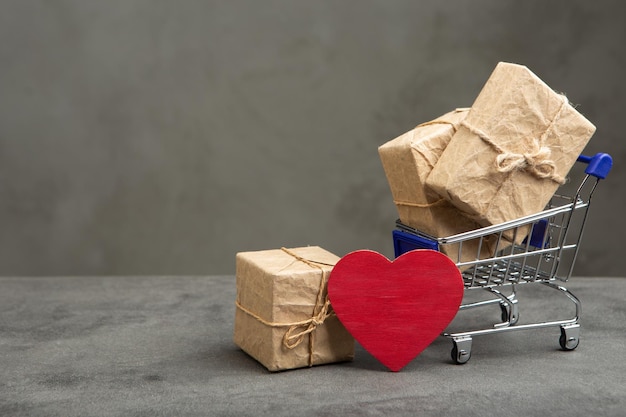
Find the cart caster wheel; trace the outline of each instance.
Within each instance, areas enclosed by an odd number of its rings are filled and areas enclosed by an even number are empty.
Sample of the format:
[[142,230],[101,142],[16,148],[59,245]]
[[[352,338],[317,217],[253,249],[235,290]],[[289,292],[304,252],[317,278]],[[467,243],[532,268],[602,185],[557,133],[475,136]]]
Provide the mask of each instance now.
[[453,339],[453,347],[451,353],[451,357],[453,361],[457,364],[465,364],[470,360],[471,356],[471,347],[472,341],[471,337],[464,337],[466,338]]
[[576,325],[561,326],[561,335],[559,339],[559,343],[562,349],[566,351],[570,351],[576,349],[579,344],[579,333],[580,327],[577,323]]

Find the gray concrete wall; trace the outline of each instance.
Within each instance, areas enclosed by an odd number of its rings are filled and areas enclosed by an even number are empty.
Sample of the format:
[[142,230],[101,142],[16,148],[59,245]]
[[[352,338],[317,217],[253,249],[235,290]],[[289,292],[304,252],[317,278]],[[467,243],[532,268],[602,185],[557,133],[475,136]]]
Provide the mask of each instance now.
[[470,105],[498,60],[524,63],[557,91],[563,91],[599,129],[586,152],[610,151],[617,162],[610,178],[599,188],[576,273],[583,275],[621,275],[624,194],[623,133],[626,3],[618,0],[504,1],[500,0],[394,1],[318,1],[1,0],[0,11],[0,275],[131,274],[209,274],[233,272],[235,252],[299,245],[320,245],[340,255],[355,249],[368,248],[392,255],[390,234],[396,214],[377,153],[377,146],[418,124],[456,107]]

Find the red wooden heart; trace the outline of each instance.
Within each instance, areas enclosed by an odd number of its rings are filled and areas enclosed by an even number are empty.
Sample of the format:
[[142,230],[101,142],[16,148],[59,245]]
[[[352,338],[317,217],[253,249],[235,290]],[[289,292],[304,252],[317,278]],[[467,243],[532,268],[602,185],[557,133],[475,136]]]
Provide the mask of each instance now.
[[460,271],[450,259],[439,252],[431,250],[416,250],[403,254],[392,262],[379,253],[368,250],[359,250],[346,255],[333,267],[328,282],[328,295],[333,309],[344,326],[366,350],[392,371],[399,371],[422,351],[442,332],[455,316],[462,301],[464,286]]

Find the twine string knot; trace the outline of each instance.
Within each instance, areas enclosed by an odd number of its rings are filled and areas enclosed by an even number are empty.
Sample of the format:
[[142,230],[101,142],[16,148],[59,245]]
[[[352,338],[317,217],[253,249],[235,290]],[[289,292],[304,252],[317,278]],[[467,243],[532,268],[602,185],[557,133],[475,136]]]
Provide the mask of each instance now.
[[[551,151],[549,147],[541,146],[538,150],[525,153],[502,152],[496,158],[496,166],[500,172],[509,172],[517,170],[525,170],[530,172],[540,179],[552,179],[558,182],[562,182],[561,177],[556,174],[556,164],[550,159],[551,155]],[[538,144],[537,139],[533,143]]]
[[561,115],[568,102],[567,98],[563,95],[561,104],[557,112],[540,137],[530,139],[532,149],[528,152],[520,153],[511,152],[503,148],[493,141],[487,133],[471,125],[464,120],[461,124],[492,147],[498,153],[495,163],[499,172],[507,173],[519,170],[524,170],[541,179],[549,179],[560,184],[566,183],[565,178],[557,173],[557,167],[555,162],[551,158],[551,149],[544,144],[553,127]]
[[283,337],[283,345],[289,349],[293,349],[302,343],[306,335],[312,333],[316,328],[324,323],[327,318],[331,315],[330,310],[330,303],[327,298],[320,311],[309,319],[299,323],[291,325]]

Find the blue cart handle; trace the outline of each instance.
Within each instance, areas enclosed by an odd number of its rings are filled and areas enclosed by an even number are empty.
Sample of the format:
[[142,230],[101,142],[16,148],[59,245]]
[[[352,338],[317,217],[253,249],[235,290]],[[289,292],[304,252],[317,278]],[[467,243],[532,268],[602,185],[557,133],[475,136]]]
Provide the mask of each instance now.
[[585,173],[589,175],[593,176],[599,179],[605,179],[612,167],[613,162],[612,158],[609,154],[605,153],[596,153],[593,157],[582,155],[579,156],[577,160],[580,162],[587,163],[588,167],[585,169]]

